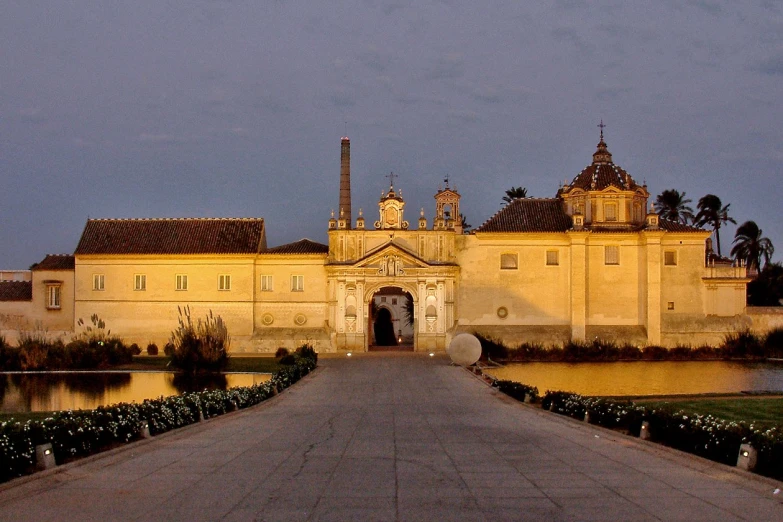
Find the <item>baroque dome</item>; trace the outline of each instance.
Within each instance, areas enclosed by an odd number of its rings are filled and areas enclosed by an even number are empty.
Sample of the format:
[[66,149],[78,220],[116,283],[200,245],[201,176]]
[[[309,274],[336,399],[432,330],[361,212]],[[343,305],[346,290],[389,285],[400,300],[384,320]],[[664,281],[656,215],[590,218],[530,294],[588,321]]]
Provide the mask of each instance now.
[[612,155],[609,151],[602,137],[593,156],[593,162],[574,177],[570,184],[566,185],[562,190],[568,192],[577,188],[586,191],[600,191],[611,186],[623,190],[634,190],[641,188],[626,171],[612,162]]

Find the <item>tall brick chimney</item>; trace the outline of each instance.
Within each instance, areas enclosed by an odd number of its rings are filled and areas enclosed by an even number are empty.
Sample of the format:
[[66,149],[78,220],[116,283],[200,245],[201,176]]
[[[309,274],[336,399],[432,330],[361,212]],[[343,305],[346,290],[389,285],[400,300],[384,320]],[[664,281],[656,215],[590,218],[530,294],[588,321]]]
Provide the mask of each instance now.
[[340,190],[338,214],[338,219],[345,220],[345,228],[352,228],[351,194],[350,179],[350,141],[348,137],[341,137],[341,154],[340,177]]

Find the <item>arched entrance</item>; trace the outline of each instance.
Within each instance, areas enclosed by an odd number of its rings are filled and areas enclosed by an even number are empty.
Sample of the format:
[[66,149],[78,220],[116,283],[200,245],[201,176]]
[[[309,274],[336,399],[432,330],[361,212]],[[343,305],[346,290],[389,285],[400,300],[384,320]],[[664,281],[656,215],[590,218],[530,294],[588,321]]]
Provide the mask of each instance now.
[[369,301],[368,328],[368,351],[386,351],[393,350],[414,351],[414,325],[415,321],[413,299],[410,293],[398,287],[382,287],[373,294]]

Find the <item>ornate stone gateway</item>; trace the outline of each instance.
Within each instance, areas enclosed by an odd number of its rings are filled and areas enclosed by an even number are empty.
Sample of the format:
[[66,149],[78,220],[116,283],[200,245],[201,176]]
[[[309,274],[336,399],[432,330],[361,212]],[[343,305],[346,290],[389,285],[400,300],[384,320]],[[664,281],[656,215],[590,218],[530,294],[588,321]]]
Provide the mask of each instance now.
[[[379,218],[373,230],[366,230],[361,210],[355,228],[335,220],[330,220],[329,243],[329,260],[326,267],[330,305],[329,314],[334,346],[339,350],[363,351],[368,349],[373,338],[369,320],[372,297],[383,288],[393,287],[411,296],[414,310],[413,343],[416,351],[443,350],[447,344],[447,338],[455,324],[455,291],[459,269],[455,257],[455,226],[458,222],[443,214],[444,205],[439,205],[435,220],[438,229],[429,230],[422,212],[417,229],[411,230],[408,222],[404,220],[404,202],[400,193],[390,186],[389,191],[383,194],[379,203]],[[456,206],[459,197],[454,190],[442,191],[452,207]]]

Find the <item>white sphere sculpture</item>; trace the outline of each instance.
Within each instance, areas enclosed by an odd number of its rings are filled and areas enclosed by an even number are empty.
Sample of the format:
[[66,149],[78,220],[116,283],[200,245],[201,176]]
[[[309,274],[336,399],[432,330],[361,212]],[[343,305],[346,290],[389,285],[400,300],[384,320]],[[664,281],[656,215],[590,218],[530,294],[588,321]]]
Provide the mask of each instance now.
[[473,334],[463,333],[454,337],[446,350],[452,361],[456,364],[463,366],[470,366],[479,360],[482,350],[480,342]]

